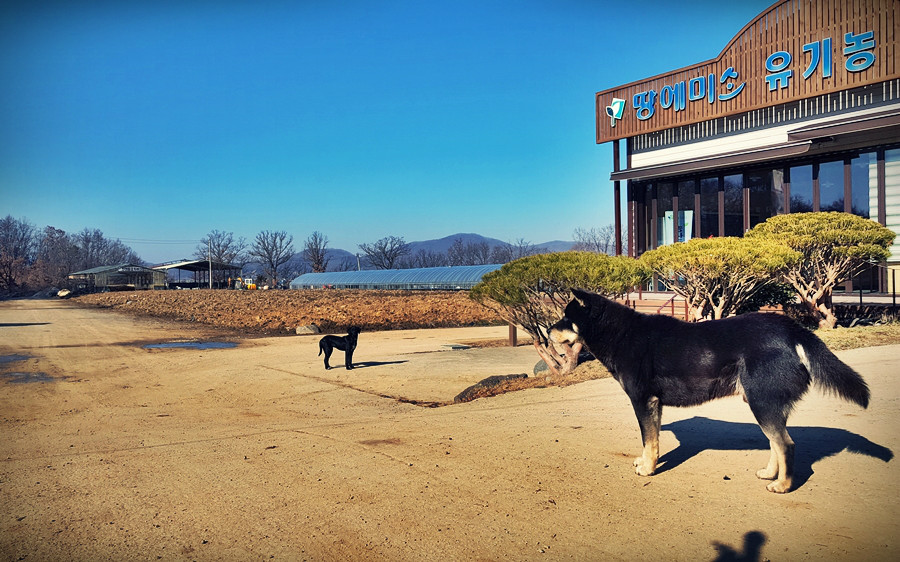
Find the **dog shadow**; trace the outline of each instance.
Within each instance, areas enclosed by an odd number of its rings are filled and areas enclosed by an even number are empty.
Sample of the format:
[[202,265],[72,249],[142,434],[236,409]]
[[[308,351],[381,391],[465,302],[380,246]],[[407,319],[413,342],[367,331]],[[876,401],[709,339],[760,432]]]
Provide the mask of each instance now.
[[[660,430],[673,432],[679,443],[678,447],[662,455],[659,460],[660,464],[657,472],[661,473],[674,468],[694,456],[705,450],[769,450],[769,442],[758,425],[751,423],[741,423],[713,420],[703,417],[694,417],[689,419],[673,422],[662,426]],[[788,431],[795,444],[794,486],[799,487],[806,483],[814,472],[812,466],[819,461],[845,451],[866,455],[888,463],[894,455],[891,449],[870,441],[862,436],[843,429],[820,427],[788,426]]]
[[409,360],[400,360],[398,361],[374,361],[354,362],[353,365],[354,368],[359,368],[374,367],[388,365],[393,365],[407,363]]

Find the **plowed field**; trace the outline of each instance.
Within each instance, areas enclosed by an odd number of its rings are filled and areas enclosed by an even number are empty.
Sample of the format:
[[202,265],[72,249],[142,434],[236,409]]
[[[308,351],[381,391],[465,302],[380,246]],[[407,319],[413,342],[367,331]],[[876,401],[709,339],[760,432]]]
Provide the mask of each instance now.
[[294,333],[297,327],[315,324],[324,332],[342,332],[352,325],[360,326],[364,331],[448,327],[460,327],[498,324],[503,321],[493,312],[468,298],[467,292],[423,291],[311,290],[245,291],[223,290],[186,290],[174,291],[117,292],[79,296],[74,300],[81,304],[135,314],[200,323],[206,325],[267,334]]

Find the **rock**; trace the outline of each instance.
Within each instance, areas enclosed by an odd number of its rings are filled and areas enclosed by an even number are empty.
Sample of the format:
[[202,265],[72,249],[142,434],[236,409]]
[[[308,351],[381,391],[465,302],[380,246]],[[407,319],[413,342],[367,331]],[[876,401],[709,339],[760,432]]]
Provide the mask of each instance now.
[[296,335],[302,335],[319,334],[321,329],[315,324],[311,324],[304,326],[298,326],[296,329]]
[[459,403],[471,401],[474,394],[479,390],[496,386],[508,380],[527,378],[527,374],[497,375],[489,377],[469,387],[463,391],[454,398],[454,403]]

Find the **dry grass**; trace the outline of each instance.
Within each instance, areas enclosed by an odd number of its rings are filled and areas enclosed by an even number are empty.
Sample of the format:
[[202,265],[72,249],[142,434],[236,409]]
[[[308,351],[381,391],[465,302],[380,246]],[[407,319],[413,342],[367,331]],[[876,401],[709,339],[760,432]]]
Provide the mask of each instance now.
[[866,347],[873,347],[900,343],[900,321],[880,325],[848,328],[840,328],[832,330],[816,330],[816,335],[826,343],[831,350],[836,351]]

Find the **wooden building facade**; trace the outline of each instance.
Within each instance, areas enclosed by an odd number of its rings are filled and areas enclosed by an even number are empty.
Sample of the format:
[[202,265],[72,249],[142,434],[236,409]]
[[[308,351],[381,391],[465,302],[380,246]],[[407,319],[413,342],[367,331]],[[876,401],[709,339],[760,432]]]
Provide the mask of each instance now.
[[[596,93],[596,130],[598,143],[613,142],[613,183],[617,234],[627,227],[627,253],[633,256],[665,244],[708,236],[737,236],[770,217],[782,213],[836,210],[866,216],[900,233],[900,49],[897,41],[900,16],[896,0],[785,0],[776,2],[741,29],[715,59]],[[882,266],[854,281],[860,289],[889,290],[890,277]],[[900,268],[900,239],[893,247],[888,267]],[[627,203],[624,221],[621,215],[623,188]],[[625,141],[624,160],[620,142]]]

